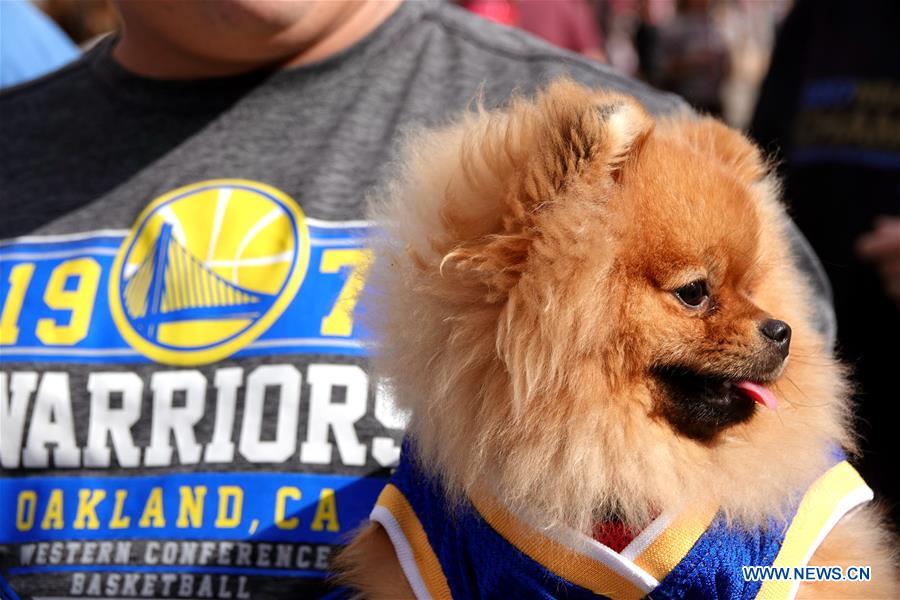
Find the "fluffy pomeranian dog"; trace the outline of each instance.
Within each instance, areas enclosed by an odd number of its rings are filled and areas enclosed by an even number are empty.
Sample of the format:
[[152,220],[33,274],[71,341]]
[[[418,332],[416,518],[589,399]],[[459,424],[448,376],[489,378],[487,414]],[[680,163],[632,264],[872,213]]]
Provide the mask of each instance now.
[[[853,452],[846,374],[813,324],[811,287],[791,257],[787,216],[761,153],[745,137],[714,120],[687,113],[655,120],[632,97],[588,90],[565,79],[552,84],[534,100],[517,99],[504,111],[473,111],[456,124],[412,138],[402,175],[375,214],[380,227],[369,283],[379,344],[375,366],[393,387],[397,404],[411,415],[400,469],[367,524],[336,561],[341,580],[370,597],[583,597],[723,597],[898,598],[892,541],[870,503],[871,493],[840,455]],[[869,566],[871,581],[747,581],[740,565]],[[529,582],[516,583],[518,569]]]

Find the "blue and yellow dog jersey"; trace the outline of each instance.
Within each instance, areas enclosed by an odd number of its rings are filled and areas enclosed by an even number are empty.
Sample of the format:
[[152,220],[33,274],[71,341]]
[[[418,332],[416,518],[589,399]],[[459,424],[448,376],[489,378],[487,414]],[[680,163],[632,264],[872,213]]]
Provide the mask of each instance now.
[[820,542],[841,517],[855,507],[872,499],[872,492],[843,456],[806,491],[786,525],[773,521],[769,527],[751,531],[729,526],[715,508],[686,515],[661,515],[620,553],[573,531],[546,536],[508,512],[488,495],[473,499],[448,513],[447,497],[439,481],[420,471],[409,443],[405,443],[399,467],[372,510],[371,519],[385,527],[407,579],[418,598],[569,598],[636,599],[640,598],[767,599],[793,598],[799,583],[791,581],[744,581],[742,566],[805,566]]

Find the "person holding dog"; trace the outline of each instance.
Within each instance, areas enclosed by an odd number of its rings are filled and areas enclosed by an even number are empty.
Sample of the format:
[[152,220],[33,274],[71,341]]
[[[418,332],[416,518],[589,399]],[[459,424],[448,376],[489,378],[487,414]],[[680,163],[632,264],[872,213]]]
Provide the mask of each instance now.
[[[628,93],[656,115],[686,109],[682,101],[516,31],[482,21],[448,4],[433,2],[314,2],[307,0],[115,0],[122,32],[101,41],[78,61],[51,75],[0,94],[2,215],[0,222],[0,394],[3,404],[0,497],[11,513],[0,527],[0,595],[12,597],[92,595],[231,598],[314,597],[326,595],[329,555],[367,515],[399,455],[404,420],[391,409],[389,390],[369,375],[363,327],[353,318],[367,263],[365,199],[389,171],[401,138],[413,127],[440,123],[479,100],[491,108],[564,74],[588,86]],[[797,260],[819,285],[818,323],[833,335],[828,289],[814,256],[795,234]]]

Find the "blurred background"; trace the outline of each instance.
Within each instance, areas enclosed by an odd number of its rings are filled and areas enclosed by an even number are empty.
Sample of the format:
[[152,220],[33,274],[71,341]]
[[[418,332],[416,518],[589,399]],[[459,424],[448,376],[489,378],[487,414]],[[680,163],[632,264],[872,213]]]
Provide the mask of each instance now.
[[[752,136],[772,160],[782,178],[785,200],[793,217],[818,254],[832,286],[837,317],[837,352],[851,366],[856,384],[857,418],[863,444],[862,473],[894,511],[894,523],[900,523],[900,492],[895,459],[898,454],[895,404],[900,397],[894,375],[900,365],[900,36],[900,0],[454,0],[464,9],[506,26],[517,27],[651,85],[678,94],[701,111],[715,115]],[[105,0],[0,0],[0,87],[16,84],[58,68],[118,26],[113,12]]]
[[676,92],[698,108],[721,117],[734,126],[743,127],[749,124],[758,91],[768,66],[776,30],[791,7],[791,0],[563,0],[541,1],[493,0],[460,0],[459,4],[486,18],[524,29],[557,45],[609,64],[618,71],[646,81],[655,87]]

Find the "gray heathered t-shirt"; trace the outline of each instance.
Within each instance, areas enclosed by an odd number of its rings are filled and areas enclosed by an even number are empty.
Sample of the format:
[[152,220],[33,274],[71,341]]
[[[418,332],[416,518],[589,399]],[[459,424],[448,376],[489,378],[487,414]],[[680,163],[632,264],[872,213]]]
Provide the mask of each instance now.
[[398,453],[403,423],[384,391],[367,373],[361,332],[352,317],[355,292],[364,284],[358,271],[365,258],[365,194],[385,177],[405,127],[441,123],[460,113],[481,89],[487,106],[502,105],[515,89],[526,94],[563,72],[588,85],[632,93],[656,114],[682,106],[680,101],[518,32],[481,21],[447,4],[405,3],[388,21],[354,47],[318,63],[286,71],[203,81],[169,82],[144,79],[124,71],[109,56],[114,40],[103,41],[78,62],[41,80],[0,93],[0,292],[0,596],[216,597],[221,598],[313,597],[323,593],[328,554],[366,517]]

